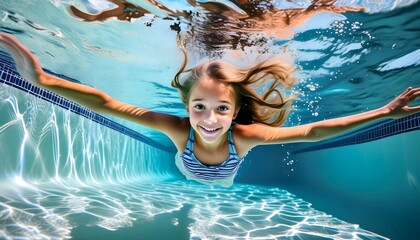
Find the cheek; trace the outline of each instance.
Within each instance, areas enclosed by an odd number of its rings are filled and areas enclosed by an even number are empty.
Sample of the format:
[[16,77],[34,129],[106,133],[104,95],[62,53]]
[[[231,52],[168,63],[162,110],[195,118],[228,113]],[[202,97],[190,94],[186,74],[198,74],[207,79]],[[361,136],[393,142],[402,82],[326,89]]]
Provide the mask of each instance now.
[[200,120],[200,118],[202,114],[199,113],[194,111],[189,111],[189,116],[191,121],[197,121],[199,118]]
[[219,122],[222,122],[228,125],[233,121],[233,117],[230,115],[223,115],[225,116],[221,116],[218,118]]

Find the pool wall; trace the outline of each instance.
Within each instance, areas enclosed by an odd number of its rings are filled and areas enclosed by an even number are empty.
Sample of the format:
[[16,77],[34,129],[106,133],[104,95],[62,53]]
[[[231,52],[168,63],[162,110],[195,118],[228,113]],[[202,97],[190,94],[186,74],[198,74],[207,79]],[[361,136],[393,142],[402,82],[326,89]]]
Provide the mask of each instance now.
[[25,81],[19,76],[6,55],[2,55],[2,60],[0,64],[0,147],[1,158],[0,165],[0,181],[6,180],[43,182],[51,180],[58,180],[75,181],[82,184],[107,181],[112,182],[128,181],[141,178],[145,181],[153,181],[171,178],[177,175],[173,162],[173,154],[169,148],[115,122],[55,94],[32,85]]

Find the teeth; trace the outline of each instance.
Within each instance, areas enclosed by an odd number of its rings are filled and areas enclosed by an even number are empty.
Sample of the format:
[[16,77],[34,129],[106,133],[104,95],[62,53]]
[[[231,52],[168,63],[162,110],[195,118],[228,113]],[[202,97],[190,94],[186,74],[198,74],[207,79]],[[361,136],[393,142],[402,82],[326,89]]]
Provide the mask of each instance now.
[[212,132],[217,130],[217,128],[207,128],[203,127],[203,129],[205,129],[207,131]]

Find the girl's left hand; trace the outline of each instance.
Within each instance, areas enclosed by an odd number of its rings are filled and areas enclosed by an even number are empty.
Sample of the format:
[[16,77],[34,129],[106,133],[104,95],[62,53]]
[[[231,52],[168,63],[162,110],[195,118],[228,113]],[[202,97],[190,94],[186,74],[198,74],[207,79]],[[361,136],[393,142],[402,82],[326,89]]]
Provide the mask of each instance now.
[[420,106],[410,107],[408,105],[417,99],[420,95],[420,88],[415,88],[409,87],[401,94],[392,101],[385,106],[383,108],[387,110],[388,114],[389,117],[394,118],[399,118],[403,117],[420,112]]
[[39,86],[42,78],[45,74],[38,60],[33,53],[23,45],[12,35],[0,32],[0,45],[8,49],[15,62],[16,67],[19,73],[23,78],[32,83]]

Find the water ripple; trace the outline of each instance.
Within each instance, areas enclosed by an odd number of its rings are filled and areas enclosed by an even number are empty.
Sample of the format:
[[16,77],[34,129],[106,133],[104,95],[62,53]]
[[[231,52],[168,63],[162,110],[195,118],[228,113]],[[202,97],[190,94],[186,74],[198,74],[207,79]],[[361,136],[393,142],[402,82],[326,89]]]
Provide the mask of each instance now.
[[[184,212],[190,223],[189,225],[182,224],[184,219],[168,215],[169,225],[181,228],[193,239],[281,239],[285,237],[311,238],[358,239],[387,239],[374,233],[361,229],[358,225],[345,222],[325,213],[312,208],[310,204],[288,192],[277,188],[268,188],[249,185],[235,185],[229,189],[206,186],[183,181],[147,184],[134,182],[130,184],[115,184],[83,186],[69,189],[58,182],[53,182],[35,185],[30,183],[19,185],[8,182],[1,183],[0,204],[0,236],[9,239],[17,238],[24,239],[46,238],[69,239],[78,227],[87,226],[93,231],[98,228],[117,232],[122,229],[133,228],[143,231],[142,224],[151,223],[162,214],[171,214],[192,206]],[[168,226],[159,226],[160,231],[166,231]]]

